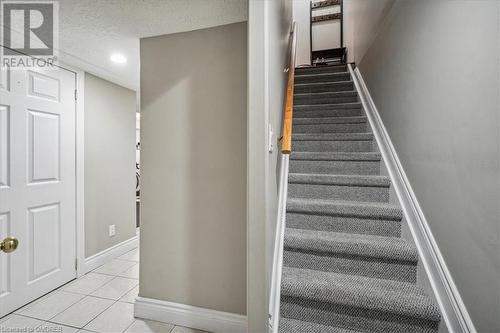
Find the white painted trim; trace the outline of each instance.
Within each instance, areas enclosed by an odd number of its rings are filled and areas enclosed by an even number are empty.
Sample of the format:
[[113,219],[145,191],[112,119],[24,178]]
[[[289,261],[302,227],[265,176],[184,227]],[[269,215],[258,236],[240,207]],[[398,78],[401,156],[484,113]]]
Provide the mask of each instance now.
[[71,72],[75,74],[75,88],[77,92],[75,104],[75,140],[76,144],[75,151],[76,164],[75,177],[75,250],[77,265],[76,276],[77,278],[86,273],[82,268],[85,258],[85,250],[84,199],[84,102],[85,72],[82,70],[68,63],[59,61],[57,67]]
[[83,263],[79,269],[82,275],[124,254],[138,247],[139,243],[139,238],[137,234],[136,236],[115,245],[100,252],[89,257],[84,259]]
[[269,332],[274,333],[278,332],[279,317],[280,309],[280,293],[283,259],[283,250],[286,212],[287,194],[289,167],[289,155],[285,155],[281,154],[281,163],[279,184],[278,201],[278,210],[275,233],[274,249],[271,286],[269,305]]
[[85,138],[84,133],[84,118],[85,76],[85,71],[71,65],[64,63],[60,63],[59,66],[76,73],[76,87],[77,91],[76,110],[76,253],[77,267],[76,276],[80,277],[88,272],[109,261],[129,251],[138,246],[138,240],[140,229],[136,228],[136,235],[128,240],[122,242],[87,258],[85,256],[85,212],[84,191],[85,187],[84,166],[85,166],[84,159]]
[[475,333],[476,330],[435,240],[433,236],[428,223],[403,168],[373,100],[358,68],[354,71],[349,63],[349,70],[361,100],[380,150],[404,213],[424,267],[441,310],[444,320],[449,332],[460,332]]
[[85,223],[84,188],[84,106],[85,71],[80,70],[75,70],[77,78],[76,77],[77,82],[76,87],[77,91],[76,110],[76,182],[76,243],[77,277],[79,277],[86,273],[83,269],[83,264],[85,261]]
[[247,333],[247,320],[246,316],[188,305],[160,300],[149,298],[137,297],[134,306],[134,317],[164,322],[186,327],[218,333]]

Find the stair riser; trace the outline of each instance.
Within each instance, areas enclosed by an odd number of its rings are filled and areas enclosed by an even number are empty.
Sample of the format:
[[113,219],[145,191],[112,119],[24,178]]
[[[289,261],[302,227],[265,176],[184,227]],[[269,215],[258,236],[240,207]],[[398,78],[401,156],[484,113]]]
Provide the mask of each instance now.
[[373,152],[373,141],[368,141],[292,141],[292,147],[293,151],[300,152]]
[[317,215],[300,213],[288,212],[286,216],[286,226],[290,228],[305,229],[334,232],[373,235],[391,237],[401,237],[401,222],[399,221],[378,219],[371,219],[355,217],[321,215]]
[[292,183],[288,185],[288,197],[293,198],[323,199],[328,200],[337,200],[371,202],[389,202],[389,187],[373,187],[329,185],[313,184],[302,184]]
[[316,97],[302,96],[300,97],[294,97],[294,105],[310,105],[327,104],[350,103],[358,102],[358,96],[342,96],[334,97],[330,96],[322,97]]
[[295,70],[295,74],[298,75],[304,75],[321,74],[332,73],[347,72],[347,66],[324,66],[326,67],[306,68],[296,68]]
[[333,272],[351,275],[359,275],[374,278],[387,279],[412,283],[416,283],[416,262],[404,262],[392,260],[375,259],[367,257],[349,256],[333,253],[300,252],[297,250],[292,250],[285,248],[283,266],[307,269]]
[[321,84],[316,85],[306,86],[295,86],[294,92],[298,94],[305,93],[317,93],[330,92],[334,92],[353,91],[354,87],[352,82],[341,82],[337,83]]
[[380,175],[380,161],[324,161],[302,160],[291,160],[289,165],[291,173],[304,173],[311,174],[309,173],[324,174],[341,174],[352,175],[356,174],[363,175]]
[[364,332],[369,332],[384,333],[391,332],[436,333],[438,328],[438,322],[415,318],[384,312],[376,311],[360,308],[349,307],[341,304],[326,303],[294,298],[282,295],[280,307],[280,314],[283,317],[312,322]]
[[301,134],[308,133],[306,134],[321,133],[355,133],[366,132],[368,127],[366,122],[361,123],[351,123],[329,124],[299,124],[293,125],[293,133],[297,134]]
[[349,74],[335,74],[337,75],[333,75],[311,76],[303,76],[297,75],[295,76],[295,80],[294,82],[298,84],[305,83],[311,83],[330,82],[347,81],[351,80]]
[[314,118],[337,117],[342,117],[361,116],[363,115],[361,109],[353,109],[331,110],[319,110],[303,111],[299,109],[295,109],[293,115],[293,119],[308,118]]

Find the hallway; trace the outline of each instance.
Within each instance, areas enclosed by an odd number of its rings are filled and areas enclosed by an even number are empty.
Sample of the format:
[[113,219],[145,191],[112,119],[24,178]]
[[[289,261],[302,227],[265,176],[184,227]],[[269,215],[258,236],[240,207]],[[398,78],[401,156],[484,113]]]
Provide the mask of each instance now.
[[10,315],[0,319],[0,331],[5,332],[23,329],[47,332],[58,332],[69,333],[80,332],[115,333],[119,332],[162,333],[202,333],[199,331],[164,323],[145,320],[136,320],[133,315],[133,303],[138,294],[139,286],[139,249],[137,248],[101,266],[79,278],[36,300]]

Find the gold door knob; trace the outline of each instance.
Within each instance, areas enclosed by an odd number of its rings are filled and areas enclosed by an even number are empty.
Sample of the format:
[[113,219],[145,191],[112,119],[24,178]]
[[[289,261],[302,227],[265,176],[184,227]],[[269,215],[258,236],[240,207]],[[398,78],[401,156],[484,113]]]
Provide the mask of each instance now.
[[18,239],[17,239],[13,237],[8,237],[1,241],[0,244],[0,251],[2,251],[6,253],[10,253],[16,250],[18,246],[19,242]]

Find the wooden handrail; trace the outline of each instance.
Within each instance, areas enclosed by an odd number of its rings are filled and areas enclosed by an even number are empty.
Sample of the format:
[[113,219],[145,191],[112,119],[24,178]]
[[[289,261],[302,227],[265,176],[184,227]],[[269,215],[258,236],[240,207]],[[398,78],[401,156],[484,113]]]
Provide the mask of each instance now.
[[297,29],[296,24],[294,21],[290,35],[291,40],[289,54],[288,72],[287,87],[285,105],[283,117],[281,152],[284,154],[290,154],[292,150],[292,131],[293,115],[294,93],[294,83],[296,51],[297,41]]

